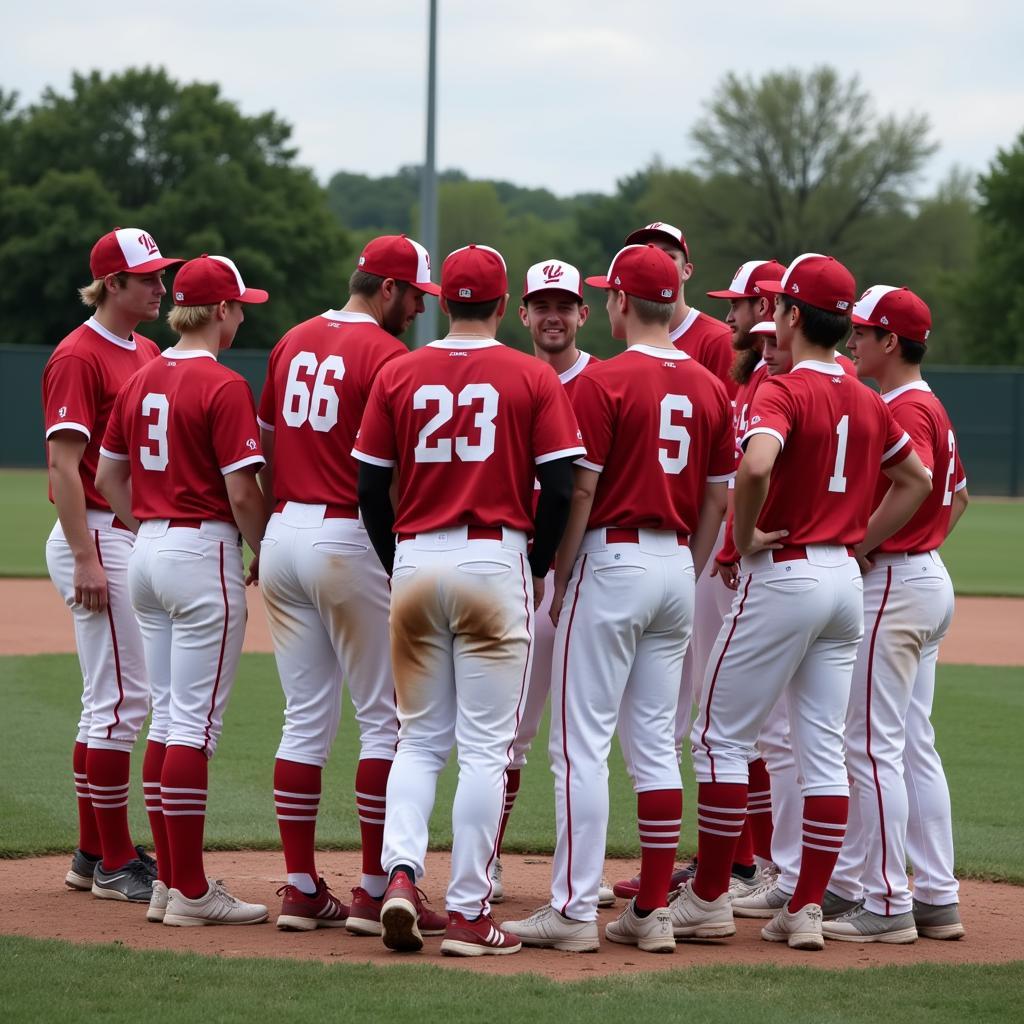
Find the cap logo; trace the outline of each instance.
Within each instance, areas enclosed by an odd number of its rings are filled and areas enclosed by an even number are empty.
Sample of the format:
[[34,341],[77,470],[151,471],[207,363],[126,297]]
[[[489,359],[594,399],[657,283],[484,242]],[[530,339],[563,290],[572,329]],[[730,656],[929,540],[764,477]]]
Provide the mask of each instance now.
[[880,319],[880,323],[885,326],[889,326],[889,322],[888,317],[884,316],[883,315]]
[[158,247],[154,239],[149,235],[145,233],[141,233],[138,238],[138,244],[146,249],[147,255],[152,256],[159,253]]
[[800,290],[798,284],[794,282],[791,286],[791,290],[794,294],[798,294]]
[[472,289],[463,287],[458,290],[459,298],[467,299],[472,297]]
[[423,253],[426,268],[428,272],[431,270],[431,263],[429,254],[425,249]]
[[671,299],[673,294],[673,289],[663,288],[661,291],[661,296],[667,299]]
[[548,264],[541,269],[544,276],[545,283],[550,284],[556,284],[560,281],[564,274],[564,268],[558,264]]
[[366,260],[365,256],[361,255],[358,260],[358,264],[359,266],[363,266],[365,264]]
[[850,303],[846,300],[839,300],[836,304],[836,308],[840,310],[845,310],[849,308]]
[[180,291],[175,291],[175,300],[181,303],[184,299],[184,292]]
[[656,229],[663,227],[663,222],[653,222],[647,226],[649,227],[647,228]]
[[927,340],[930,334],[930,329],[924,332],[924,339]]
[[619,285],[621,285],[621,277],[617,274],[614,279],[614,284]]

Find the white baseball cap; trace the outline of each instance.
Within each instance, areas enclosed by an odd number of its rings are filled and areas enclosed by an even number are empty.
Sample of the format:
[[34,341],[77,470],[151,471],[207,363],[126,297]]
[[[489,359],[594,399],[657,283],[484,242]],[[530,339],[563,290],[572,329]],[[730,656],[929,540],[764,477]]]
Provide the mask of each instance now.
[[687,262],[690,261],[689,249],[684,235],[681,229],[665,222],[653,222],[631,232],[625,239],[627,244],[644,244],[658,238],[669,240],[681,249]]
[[562,291],[571,294],[581,301],[583,298],[581,273],[576,267],[561,260],[549,259],[532,265],[526,272],[523,289],[523,300],[537,292],[552,290]]
[[776,335],[776,325],[774,320],[760,321],[751,327],[749,333],[760,335]]

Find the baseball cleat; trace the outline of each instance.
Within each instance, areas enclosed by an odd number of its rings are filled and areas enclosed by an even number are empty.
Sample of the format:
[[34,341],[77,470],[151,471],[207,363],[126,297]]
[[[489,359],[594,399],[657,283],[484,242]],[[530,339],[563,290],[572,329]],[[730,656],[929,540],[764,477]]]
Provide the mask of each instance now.
[[194,899],[185,897],[179,890],[173,887],[169,889],[168,901],[163,920],[164,926],[189,927],[211,925],[247,925],[263,923],[268,919],[268,909],[265,905],[247,903],[231,895],[220,882],[210,880],[209,890],[202,896]]
[[147,921],[154,923],[163,923],[168,903],[169,893],[168,885],[159,880],[154,880],[151,899],[146,914]]
[[704,901],[692,890],[693,882],[691,878],[672,895],[669,904],[673,933],[677,940],[723,938],[734,935],[736,931],[731,902],[728,892],[723,893],[713,901]]
[[675,943],[671,913],[668,907],[657,908],[645,917],[639,917],[635,912],[635,897],[616,920],[608,924],[605,929],[605,936],[609,941],[637,946],[642,951],[658,953],[675,953]]
[[149,904],[151,899],[154,880],[148,867],[139,859],[133,859],[116,871],[105,871],[101,860],[95,866],[91,891],[97,898]]
[[84,852],[77,847],[73,854],[71,866],[65,877],[65,883],[69,888],[80,891],[91,891],[95,869],[101,858]]
[[441,944],[442,955],[457,956],[506,955],[520,952],[522,944],[516,935],[502,930],[489,914],[482,914],[474,920],[469,920],[459,912],[450,912],[448,926]]
[[[631,899],[639,893],[640,879],[639,874],[632,878],[616,882],[612,887],[612,895],[625,899]],[[673,893],[694,875],[696,870],[696,862],[692,861],[685,866],[675,869],[671,877],[669,894]]]
[[[374,898],[363,888],[355,886],[352,890],[352,901],[345,927],[352,935],[371,936],[380,936],[382,932],[380,917],[384,897]],[[418,921],[418,928],[422,936],[432,936],[443,935],[447,928],[448,920],[447,915],[438,913],[423,905],[427,900],[422,891],[417,890],[420,900],[420,911]]]
[[825,945],[822,930],[822,911],[820,905],[808,904],[792,914],[784,907],[760,933],[767,942],[787,942],[790,948],[814,951],[823,950]]
[[390,882],[382,900],[380,917],[382,941],[386,947],[398,952],[417,952],[423,948],[423,937],[418,925],[421,908],[419,890],[404,872],[398,871]]
[[840,896],[826,888],[821,905],[824,920],[833,920],[857,909],[862,905],[862,900],[850,900]]
[[939,940],[958,940],[964,936],[965,930],[960,917],[958,903],[935,905],[922,902],[915,899],[913,903],[913,915],[918,933],[921,937]]
[[918,936],[913,914],[909,911],[902,914],[887,916],[874,913],[863,907],[859,907],[833,920],[824,920],[822,924],[822,933],[826,939],[863,943],[876,942],[899,944],[907,944],[915,942]]
[[491,894],[489,900],[490,904],[498,904],[503,902],[505,898],[503,883],[502,879],[503,873],[502,861],[496,857],[491,867],[489,878],[491,886]]
[[781,889],[776,882],[772,881],[761,885],[752,892],[744,896],[736,896],[732,898],[732,905],[734,916],[742,918],[772,918],[787,905],[792,894]]
[[600,881],[598,892],[598,908],[609,908],[614,906],[616,898],[615,894],[607,879],[602,877]]
[[292,931],[311,931],[320,928],[345,927],[349,910],[331,891],[322,877],[318,879],[316,893],[308,895],[294,885],[285,885],[278,889],[276,894],[283,897],[281,911],[276,922],[276,927],[281,930]]
[[506,926],[526,947],[545,948],[574,952],[596,952],[599,947],[599,934],[596,920],[585,922],[567,918],[548,904],[536,910],[528,919],[507,922]]

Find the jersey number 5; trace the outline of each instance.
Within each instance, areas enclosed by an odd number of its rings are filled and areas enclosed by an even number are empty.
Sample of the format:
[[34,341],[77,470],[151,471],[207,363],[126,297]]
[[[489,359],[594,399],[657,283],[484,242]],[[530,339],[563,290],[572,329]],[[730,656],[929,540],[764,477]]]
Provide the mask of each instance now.
[[668,394],[663,397],[660,408],[659,440],[676,442],[678,446],[677,453],[673,456],[668,448],[659,447],[658,452],[659,461],[665,473],[673,475],[679,475],[687,465],[691,440],[690,433],[685,425],[673,422],[674,414],[679,413],[683,419],[692,419],[693,412],[692,403],[686,395]]
[[139,453],[143,469],[162,472],[167,469],[168,461],[167,431],[169,410],[169,404],[166,395],[161,393],[147,393],[142,400],[141,409],[143,417],[156,417],[148,425],[148,438],[155,444],[140,446]]
[[[316,432],[328,432],[337,424],[339,403],[336,386],[340,384],[345,374],[345,364],[341,355],[329,355],[319,364],[314,352],[302,351],[294,356],[289,365],[287,381],[283,402],[282,415],[287,426],[298,428],[307,422]],[[306,382],[311,376],[313,380],[312,390]],[[327,382],[329,373],[333,378],[332,383]],[[300,379],[300,374],[307,379]]]
[[[453,460],[453,438],[438,438],[432,443],[431,438],[443,426],[452,419],[456,398],[445,385],[421,385],[413,395],[413,408],[419,410],[427,409],[429,405],[436,405],[437,412],[420,431],[414,453],[415,461],[422,463],[447,463]],[[499,393],[490,383],[467,384],[458,393],[457,404],[461,407],[472,406],[475,401],[480,401],[480,409],[475,413],[473,425],[479,432],[479,441],[473,445],[467,436],[454,437],[454,451],[461,462],[483,462],[495,451],[495,420],[498,411]]]

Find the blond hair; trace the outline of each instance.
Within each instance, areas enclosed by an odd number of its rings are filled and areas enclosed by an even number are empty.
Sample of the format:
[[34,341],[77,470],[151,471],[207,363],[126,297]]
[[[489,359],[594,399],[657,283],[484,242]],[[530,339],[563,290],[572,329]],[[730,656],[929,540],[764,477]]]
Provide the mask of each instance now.
[[674,302],[660,302],[640,298],[629,294],[629,302],[638,320],[645,325],[656,324],[669,324],[675,307]]
[[219,303],[199,306],[172,306],[167,315],[167,320],[172,330],[179,335],[202,328],[211,322]]
[[[97,278],[88,285],[79,289],[78,293],[82,303],[88,306],[97,308],[101,307],[109,293],[103,278]],[[128,276],[123,272],[119,272],[114,275],[123,286]]]

